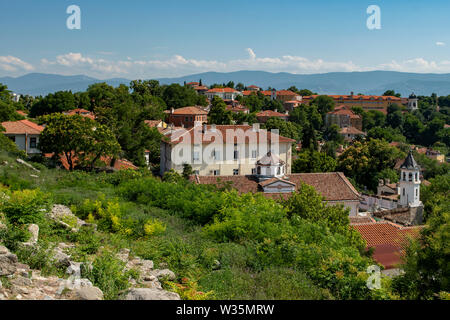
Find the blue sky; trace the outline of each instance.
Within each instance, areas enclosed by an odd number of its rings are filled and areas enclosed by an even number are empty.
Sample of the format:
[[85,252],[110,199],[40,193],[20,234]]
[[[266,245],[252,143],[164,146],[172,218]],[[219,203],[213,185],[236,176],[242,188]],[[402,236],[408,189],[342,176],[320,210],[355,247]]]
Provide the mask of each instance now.
[[[64,0],[32,1],[18,0],[12,1],[0,0],[0,76],[16,76],[32,72],[41,72],[67,74],[84,74],[104,79],[113,77],[148,78],[183,75],[208,71],[266,70],[271,72],[318,73],[337,71],[391,70],[414,72],[450,73],[450,0],[390,0],[386,1],[344,0],[318,0],[314,1],[292,0],[271,1],[241,0],[215,1],[211,0],[181,1],[174,0],[158,1],[148,0],[124,1]],[[381,10],[381,30],[369,30],[366,26],[367,15],[366,10],[369,5],[378,5]],[[73,3],[81,8],[81,30],[68,30],[66,8]]]

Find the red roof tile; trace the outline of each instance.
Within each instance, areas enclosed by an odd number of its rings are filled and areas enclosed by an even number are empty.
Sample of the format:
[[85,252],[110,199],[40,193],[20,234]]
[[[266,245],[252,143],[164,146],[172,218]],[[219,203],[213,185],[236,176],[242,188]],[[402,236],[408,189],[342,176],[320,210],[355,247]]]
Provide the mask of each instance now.
[[[343,173],[335,172],[329,173],[299,173],[287,175],[282,179],[295,184],[297,191],[302,182],[311,186],[328,201],[341,201],[345,200],[350,201],[359,201],[359,194],[347,179]],[[200,184],[214,184],[219,185],[226,182],[232,182],[231,186],[242,193],[252,193],[261,192],[260,184],[255,176],[222,176],[218,177],[214,176],[195,176],[196,178],[191,177],[191,180],[195,181]],[[265,197],[276,198],[288,198],[292,193],[264,193]]]
[[44,127],[37,124],[28,120],[20,120],[18,121],[14,121],[2,122],[1,124],[5,129],[5,134],[40,134],[44,129]]
[[[259,129],[258,132],[254,132],[252,126],[246,125],[216,125],[214,130],[219,131],[223,143],[238,143],[238,136],[239,132],[250,132],[249,136],[243,137],[246,143],[249,141],[250,137],[257,137],[255,142],[264,141],[264,135],[266,135],[268,142],[278,139],[279,143],[290,143],[295,142],[295,140],[281,136],[263,129]],[[183,143],[184,136],[189,135],[191,144],[194,144],[194,134],[196,139],[202,139],[202,144],[209,144],[215,142],[216,135],[214,135],[213,126],[207,125],[206,127],[208,134],[203,134],[203,126],[200,125],[189,129],[178,129],[168,133],[166,136],[169,140],[171,144]],[[236,131],[236,135],[233,135],[233,141],[226,141],[229,130],[231,132]],[[164,141],[168,142],[166,138]]]
[[404,248],[408,243],[408,237],[417,238],[421,227],[415,227],[401,228],[389,222],[383,222],[379,223],[353,224],[351,226],[359,232],[366,242],[368,248],[372,247],[375,248],[373,256],[375,260],[381,264],[387,269],[392,268],[401,262],[401,257],[404,253]]
[[171,114],[178,115],[193,115],[191,114],[200,115],[207,115],[208,113],[199,107],[195,106],[187,106],[189,107],[184,107],[176,109],[173,110],[175,111]]

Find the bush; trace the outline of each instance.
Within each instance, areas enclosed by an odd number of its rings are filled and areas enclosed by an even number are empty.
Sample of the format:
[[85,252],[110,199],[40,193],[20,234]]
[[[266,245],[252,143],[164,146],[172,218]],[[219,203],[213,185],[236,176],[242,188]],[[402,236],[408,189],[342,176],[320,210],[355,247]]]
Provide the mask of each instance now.
[[22,191],[14,191],[11,195],[9,200],[1,208],[10,223],[15,224],[23,224],[38,223],[44,220],[44,212],[50,210],[51,204],[50,195],[38,190],[24,190]]
[[0,228],[0,240],[6,247],[12,251],[16,251],[21,243],[26,241],[30,238],[30,234],[25,226],[15,226],[7,223],[6,228]]
[[152,236],[161,234],[165,232],[166,228],[166,226],[162,222],[157,219],[150,219],[145,223],[144,228],[145,234],[148,236]]
[[130,287],[129,280],[130,276],[136,274],[133,272],[124,272],[125,263],[115,257],[115,255],[111,252],[105,252],[96,257],[92,264],[92,269],[84,267],[82,271],[83,277],[87,277],[92,283],[103,291],[104,298],[108,300],[116,300],[124,291]]

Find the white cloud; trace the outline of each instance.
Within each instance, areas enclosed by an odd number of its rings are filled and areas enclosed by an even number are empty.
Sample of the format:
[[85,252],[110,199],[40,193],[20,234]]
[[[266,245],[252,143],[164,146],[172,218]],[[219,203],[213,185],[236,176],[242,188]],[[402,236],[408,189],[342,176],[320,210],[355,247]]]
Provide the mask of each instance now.
[[437,43],[436,41],[436,45],[439,46],[443,46],[447,45],[443,42],[438,41]]
[[[351,61],[330,61],[322,59],[309,59],[301,56],[287,55],[276,57],[260,57],[250,48],[245,49],[248,56],[242,58],[225,61],[192,59],[180,55],[176,55],[163,59],[135,59],[131,57],[116,60],[102,56],[88,56],[81,53],[69,53],[58,55],[53,59],[41,58],[40,71],[65,74],[84,74],[98,78],[121,77],[131,78],[170,77],[209,71],[228,72],[243,70],[259,70],[273,72],[286,72],[300,74],[322,73],[344,71],[344,72],[361,71],[384,70],[410,72],[422,72],[439,73],[450,72],[450,61],[439,61],[427,60],[421,57],[402,60],[395,60],[377,65],[366,66],[357,64]],[[0,57],[0,69],[12,72],[17,72],[17,65],[22,65],[22,68],[33,68],[18,58],[10,57]]]
[[19,58],[12,56],[0,56],[0,69],[10,72],[23,71],[23,70],[27,71],[31,71],[35,68],[32,65],[24,61]]

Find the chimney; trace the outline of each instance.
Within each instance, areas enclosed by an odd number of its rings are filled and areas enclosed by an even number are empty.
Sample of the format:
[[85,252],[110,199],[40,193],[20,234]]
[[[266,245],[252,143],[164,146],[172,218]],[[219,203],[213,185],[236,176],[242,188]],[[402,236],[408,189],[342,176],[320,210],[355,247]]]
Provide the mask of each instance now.
[[276,110],[275,108],[274,112],[278,112],[277,108]]
[[259,132],[260,128],[260,124],[258,123],[253,123],[253,131],[255,132]]
[[174,108],[171,108],[171,109],[170,113],[173,114],[174,112]]
[[351,96],[355,95],[354,94],[353,90],[352,92],[351,90]]

